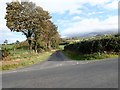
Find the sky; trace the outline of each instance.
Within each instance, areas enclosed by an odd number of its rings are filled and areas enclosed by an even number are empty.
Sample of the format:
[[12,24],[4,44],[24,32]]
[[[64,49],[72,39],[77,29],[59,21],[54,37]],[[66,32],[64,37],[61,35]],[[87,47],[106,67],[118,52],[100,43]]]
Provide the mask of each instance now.
[[[86,33],[94,32],[98,32],[113,31],[113,32],[118,31],[118,0],[28,0],[26,1],[31,1],[35,3],[37,6],[41,6],[43,9],[49,11],[49,12],[52,17],[52,21],[58,26],[58,31],[63,38],[65,37],[69,37],[73,35],[80,35]],[[6,4],[7,2],[16,1],[14,0],[0,0],[0,13],[1,11],[0,18],[0,44],[1,44],[6,40],[8,40],[9,43],[12,43],[16,41],[17,40],[22,41],[26,40],[26,37],[21,33],[15,32],[11,32],[10,29],[8,29],[6,25],[6,21],[4,18],[6,14]],[[17,0],[20,1],[22,0]]]

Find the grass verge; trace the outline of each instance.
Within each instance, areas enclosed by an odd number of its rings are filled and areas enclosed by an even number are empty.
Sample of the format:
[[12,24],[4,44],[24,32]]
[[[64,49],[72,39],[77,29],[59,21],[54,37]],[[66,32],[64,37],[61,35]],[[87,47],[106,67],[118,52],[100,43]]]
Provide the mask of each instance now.
[[7,61],[1,61],[0,64],[0,70],[10,70],[23,67],[26,66],[27,66],[38,63],[39,62],[45,61],[54,51],[44,52],[40,54],[30,53],[26,51],[26,52],[23,51],[19,52],[18,50],[18,52],[11,56],[11,60]]
[[118,56],[119,55],[114,53],[106,54],[108,53],[104,54],[106,53],[101,53],[87,54],[80,54],[78,55],[74,53],[63,51],[61,51],[65,54],[64,55],[73,60],[79,60],[77,61],[82,60],[98,60],[108,58],[117,58]]

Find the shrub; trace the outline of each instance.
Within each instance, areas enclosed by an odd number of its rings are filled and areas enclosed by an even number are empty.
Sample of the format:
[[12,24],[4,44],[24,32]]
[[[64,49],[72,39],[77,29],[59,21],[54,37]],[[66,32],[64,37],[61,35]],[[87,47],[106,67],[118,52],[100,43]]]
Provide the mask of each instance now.
[[110,37],[105,37],[101,38],[103,37],[96,39],[89,40],[91,39],[87,40],[85,40],[81,42],[72,44],[66,45],[64,48],[65,51],[69,51],[81,54],[89,54],[96,53],[111,52],[120,52],[120,36],[116,35],[118,36],[115,35]]
[[3,46],[1,51],[2,53],[2,60],[9,60],[10,58],[9,57],[10,53],[10,49],[4,47]]

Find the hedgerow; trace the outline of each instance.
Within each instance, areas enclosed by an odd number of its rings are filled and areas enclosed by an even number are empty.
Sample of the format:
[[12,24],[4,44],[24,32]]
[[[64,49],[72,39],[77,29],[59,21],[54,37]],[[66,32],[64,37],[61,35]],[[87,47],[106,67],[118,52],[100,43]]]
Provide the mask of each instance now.
[[97,39],[87,40],[72,44],[66,45],[64,48],[65,51],[73,52],[81,54],[85,54],[100,53],[106,53],[104,52],[109,53],[113,53],[111,52],[119,53],[120,51],[120,35],[114,35],[110,37],[105,37],[101,38],[103,37]]

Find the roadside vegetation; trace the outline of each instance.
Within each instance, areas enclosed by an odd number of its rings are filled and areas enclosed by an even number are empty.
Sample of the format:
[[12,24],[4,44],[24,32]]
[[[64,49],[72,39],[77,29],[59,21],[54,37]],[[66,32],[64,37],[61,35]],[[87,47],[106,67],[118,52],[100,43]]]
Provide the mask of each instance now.
[[100,59],[109,58],[118,57],[118,56],[120,53],[120,35],[118,34],[116,35],[107,35],[101,36],[94,38],[85,39],[79,42],[73,43],[74,44],[69,44],[64,47],[63,53],[70,58],[74,60],[91,60]]
[[51,49],[54,48],[58,48],[59,42],[59,34],[57,30],[57,26],[51,21],[52,16],[50,16],[49,12],[45,10],[41,7],[40,6],[36,6],[36,4],[32,2],[23,1],[19,2],[20,1],[12,1],[14,2],[7,3],[6,11],[6,15],[5,17],[6,21],[6,25],[11,31],[16,32],[20,32],[24,35],[25,35],[27,40],[26,40],[29,47],[29,50],[33,50],[37,53],[38,53],[42,50],[41,49],[47,50],[46,51]]
[[[11,44],[13,45],[7,44],[9,45],[2,45],[2,58],[0,62],[1,63],[0,66],[0,70],[9,70],[13,69],[20,68],[34,64],[47,60],[50,55],[54,52],[55,52],[56,49],[50,50],[48,51],[42,50],[42,52],[36,54],[34,51],[30,51],[26,48],[30,46],[22,47],[24,46],[22,46],[16,49],[13,48],[16,47],[16,44]],[[18,44],[17,45],[18,47]]]
[[58,28],[51,20],[52,16],[50,16],[49,12],[45,10],[41,7],[40,6],[36,6],[33,2],[29,2],[25,1],[25,2],[14,1],[14,2],[7,3],[5,20],[6,18],[6,25],[11,31],[16,32],[20,32],[24,35],[26,36],[26,41],[20,42],[18,40],[14,43],[10,44],[7,43],[10,41],[5,40],[0,49],[0,70],[7,70],[19,68],[24,66],[28,66],[45,60],[55,51],[59,49],[63,50],[63,53],[67,56],[74,60],[88,60],[101,59],[106,58],[117,57],[120,52],[120,34],[116,35],[100,36],[90,38],[82,39],[77,38],[67,39],[60,39],[60,36],[57,30]]
[[10,30],[14,32],[20,32],[24,35],[26,36],[26,41],[20,42],[18,40],[14,43],[12,44],[8,44],[9,41],[5,40],[1,47],[0,54],[1,55],[0,60],[1,66],[1,70],[7,70],[25,66],[29,65],[42,61],[46,60],[55,50],[59,48],[60,36],[57,30],[57,26],[51,21],[52,16],[50,16],[49,12],[45,10],[41,7],[40,6],[36,6],[36,4],[32,2],[22,1],[21,2],[17,1],[12,1],[14,2],[7,3],[6,11],[6,15],[5,17],[6,21],[6,25],[9,29]]

